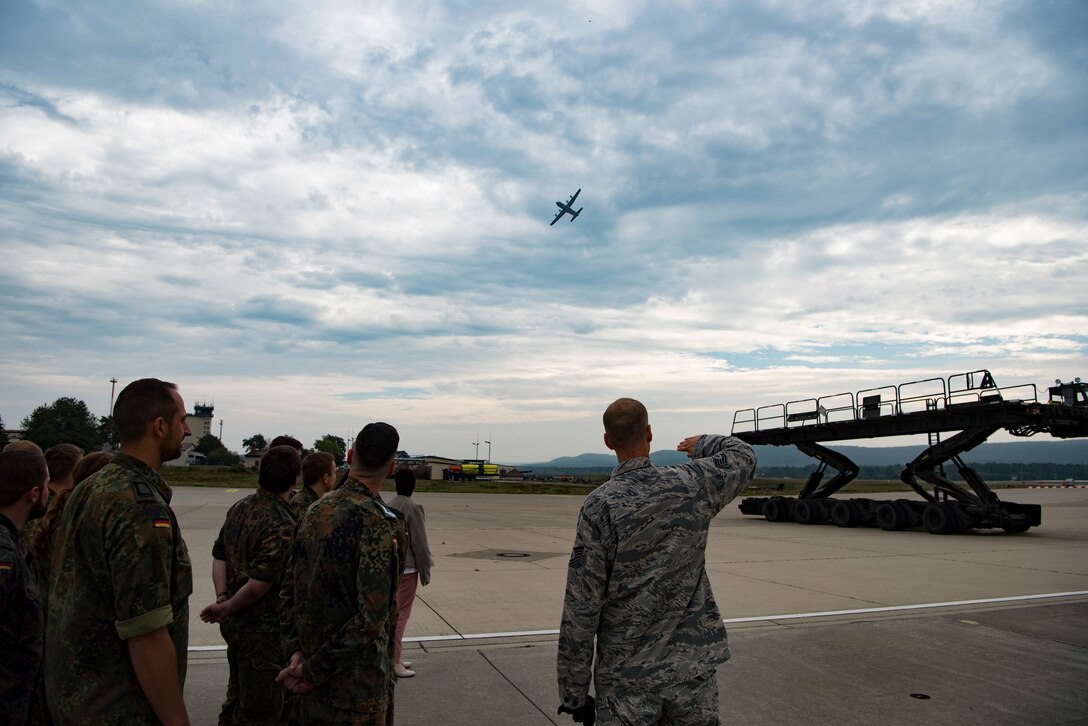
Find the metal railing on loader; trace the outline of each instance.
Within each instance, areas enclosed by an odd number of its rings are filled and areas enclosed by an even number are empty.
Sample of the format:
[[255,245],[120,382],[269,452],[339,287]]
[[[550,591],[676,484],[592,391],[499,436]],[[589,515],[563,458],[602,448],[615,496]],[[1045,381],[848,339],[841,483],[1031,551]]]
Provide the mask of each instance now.
[[[974,528],[1000,528],[1010,533],[1023,532],[1041,523],[1040,505],[1003,502],[976,472],[959,457],[1002,428],[1017,437],[1045,433],[1058,438],[1088,437],[1088,384],[1077,380],[1049,387],[1049,401],[1040,403],[1034,383],[1000,389],[987,369],[955,375],[820,397],[737,411],[731,433],[752,445],[792,445],[819,462],[798,496],[746,497],[739,506],[743,514],[764,516],[769,521],[794,521],[804,524],[831,522],[842,528],[873,524],[887,531],[923,526],[936,535]],[[859,467],[846,456],[823,445],[827,442],[927,433],[930,445],[903,470],[900,476],[922,499],[899,499],[895,501],[832,497],[858,475]],[[947,478],[943,466],[950,461],[962,476],[962,483]],[[942,442],[940,433],[957,432]],[[828,468],[836,473],[824,482]]]

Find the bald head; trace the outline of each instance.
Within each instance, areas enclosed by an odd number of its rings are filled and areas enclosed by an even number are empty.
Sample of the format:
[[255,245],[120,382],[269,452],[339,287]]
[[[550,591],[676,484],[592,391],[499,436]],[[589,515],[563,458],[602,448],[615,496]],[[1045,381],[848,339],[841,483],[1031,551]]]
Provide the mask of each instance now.
[[641,402],[630,398],[620,398],[608,406],[603,416],[606,445],[618,453],[648,448],[651,437],[648,426],[648,411]]

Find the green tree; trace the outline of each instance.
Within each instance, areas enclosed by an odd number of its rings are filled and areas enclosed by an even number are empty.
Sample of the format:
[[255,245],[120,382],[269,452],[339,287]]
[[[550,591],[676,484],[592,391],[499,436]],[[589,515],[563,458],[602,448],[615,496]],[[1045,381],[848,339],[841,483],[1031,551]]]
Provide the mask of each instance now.
[[204,434],[196,444],[195,451],[206,456],[217,449],[224,448],[222,443],[219,438],[212,434]]
[[243,445],[249,449],[260,452],[267,448],[267,440],[262,434],[258,433],[251,436],[243,440]]
[[99,435],[102,440],[104,445],[108,445],[112,449],[118,449],[120,445],[119,434],[113,420],[113,415],[99,417],[98,427]]
[[220,446],[206,454],[206,463],[210,465],[225,466],[238,466],[241,462],[238,454],[229,450],[226,447]]
[[103,442],[99,427],[99,421],[91,413],[84,402],[70,397],[61,397],[52,403],[39,406],[20,423],[24,431],[23,438],[32,441],[44,450],[59,443],[71,443],[87,451],[99,450]]
[[331,454],[335,459],[338,466],[343,464],[346,459],[346,453],[347,447],[344,439],[335,435],[327,434],[315,441],[313,447],[314,450]]
[[2,417],[0,417],[0,448],[4,447],[9,442],[8,437],[5,430],[6,426],[4,425]]

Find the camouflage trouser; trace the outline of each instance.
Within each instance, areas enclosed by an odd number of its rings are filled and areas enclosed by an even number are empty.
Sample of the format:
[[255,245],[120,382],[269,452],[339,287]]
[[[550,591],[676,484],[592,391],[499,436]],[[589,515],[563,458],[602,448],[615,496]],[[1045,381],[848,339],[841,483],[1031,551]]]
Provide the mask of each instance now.
[[330,724],[349,726],[394,726],[394,699],[393,692],[394,682],[390,681],[387,710],[379,712],[358,712],[327,708],[320,708],[316,714],[309,710],[310,702],[305,695],[299,700],[300,707],[299,711],[302,726],[326,726]]
[[278,633],[245,633],[222,630],[222,634],[228,645],[227,655],[229,674],[227,693],[219,718],[219,726],[258,724],[262,726],[278,723],[280,718],[285,688],[274,680],[284,665]]
[[713,670],[687,682],[652,692],[642,692],[635,690],[604,695],[597,700],[596,719],[597,726],[718,726],[721,722],[719,711],[719,692],[715,674]]
[[327,713],[321,718],[312,718],[303,705],[301,711],[301,723],[305,726],[317,726],[325,724],[335,724],[347,726],[394,726],[393,713],[393,705],[391,702],[386,712],[349,712],[345,711],[339,714],[342,718],[329,718]]

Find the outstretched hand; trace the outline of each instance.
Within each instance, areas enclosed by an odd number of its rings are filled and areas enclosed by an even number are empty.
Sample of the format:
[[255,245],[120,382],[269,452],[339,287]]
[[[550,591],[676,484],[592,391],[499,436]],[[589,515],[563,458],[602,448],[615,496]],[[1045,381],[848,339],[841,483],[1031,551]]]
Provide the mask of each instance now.
[[586,726],[594,726],[596,717],[595,700],[593,696],[587,696],[586,700],[582,705],[572,709],[564,705],[560,705],[556,714],[570,713],[574,722],[582,724]]
[[694,455],[695,447],[702,435],[693,435],[695,436],[690,436],[681,441],[677,446],[677,450],[683,452],[687,453],[690,457]]

